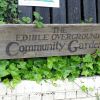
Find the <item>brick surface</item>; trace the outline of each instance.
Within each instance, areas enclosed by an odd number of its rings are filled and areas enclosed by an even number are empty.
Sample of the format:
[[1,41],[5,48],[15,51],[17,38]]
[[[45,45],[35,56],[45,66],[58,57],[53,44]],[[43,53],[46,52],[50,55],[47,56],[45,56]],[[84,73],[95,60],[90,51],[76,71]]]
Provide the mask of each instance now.
[[[15,96],[7,95],[6,96],[2,96],[4,97],[0,100],[16,100],[16,97]],[[21,100],[23,99],[19,99],[17,100]]]
[[[68,80],[62,81],[58,80],[58,81],[54,83],[57,85],[53,85],[52,82],[48,81],[47,83],[45,82],[44,81],[39,84],[35,83],[37,82],[29,81],[23,81],[18,85],[17,85],[15,89],[6,88],[1,82],[0,85],[0,100],[96,100],[96,95],[99,95],[100,97],[100,84],[97,84],[100,82],[100,78],[98,77],[95,77],[91,78],[80,78],[75,80],[75,82],[68,82]],[[93,88],[93,90],[88,90],[88,92],[86,93],[81,90],[81,86],[84,85],[88,88]]]
[[84,98],[72,99],[70,100],[96,100],[96,98],[94,97],[90,97],[92,98]]
[[89,95],[85,92],[81,91],[77,91],[77,98],[83,98],[81,97],[85,98]]
[[88,91],[88,97],[92,97],[91,96],[93,97],[94,95],[95,97],[98,92],[97,90],[92,90],[94,91]]
[[63,92],[59,92],[55,93],[54,99],[62,100],[66,98],[66,92],[62,91]]
[[69,98],[67,99],[72,98],[76,98],[77,97],[76,92],[77,91],[70,91],[66,92],[66,98]]
[[52,94],[46,94],[43,96],[43,100],[54,100],[54,95]]
[[[39,94],[34,94],[30,95],[30,100],[41,100],[41,95]],[[43,99],[42,98],[42,100],[43,100]]]
[[5,95],[6,93],[6,86],[1,83],[0,84],[0,95]]

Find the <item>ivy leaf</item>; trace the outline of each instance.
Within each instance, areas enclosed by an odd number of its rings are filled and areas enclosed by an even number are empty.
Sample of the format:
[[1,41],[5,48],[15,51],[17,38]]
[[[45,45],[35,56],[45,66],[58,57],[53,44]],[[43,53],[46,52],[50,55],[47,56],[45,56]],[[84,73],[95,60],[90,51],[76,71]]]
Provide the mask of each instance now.
[[44,26],[42,22],[40,21],[35,20],[34,23],[37,29],[38,28],[43,28],[43,26]]
[[9,75],[9,73],[7,69],[7,68],[9,64],[9,62],[5,60],[4,61],[0,61],[0,78],[4,77],[8,75]]
[[84,84],[81,88],[81,89],[83,92],[87,92],[88,90],[88,89]]
[[10,83],[10,86],[13,88],[15,88],[16,85],[21,82],[21,79],[18,77],[14,78]]
[[36,20],[42,20],[43,18],[43,16],[42,18],[38,12],[34,12],[33,14]]
[[71,70],[65,70],[61,72],[63,72],[63,76],[65,80],[67,77],[67,75],[68,77],[71,72]]
[[83,70],[81,74],[82,75],[86,76],[86,78],[89,74],[89,71],[87,70]]
[[55,60],[56,62],[56,57],[48,57],[47,60],[47,67],[50,69],[52,69],[54,65]]
[[43,21],[42,23],[43,17],[42,18],[38,12],[34,12],[33,14],[35,18],[34,23],[37,28],[43,28],[44,26]]
[[93,63],[88,63],[87,62],[86,67],[91,69],[92,71],[93,69]]
[[7,70],[0,70],[0,78],[4,77],[10,74]]
[[96,53],[100,58],[100,51],[98,50],[97,49]]
[[5,60],[1,61],[0,62],[0,70],[5,70],[9,64],[9,61]]
[[[31,19],[28,17],[22,17],[22,23],[27,24],[31,23]],[[16,9],[15,10],[16,12]]]
[[92,57],[90,54],[89,54],[85,55],[85,57],[83,58],[83,62],[90,63],[88,62],[93,62]]
[[18,72],[14,71],[9,72],[11,73],[12,77],[18,77],[19,75],[18,71],[16,71]]
[[71,59],[72,61],[80,63],[81,61],[81,60],[80,56],[71,56]]
[[27,63],[23,61],[20,61],[18,65],[17,63],[17,67],[21,69],[27,69],[26,65]]
[[9,70],[15,71],[17,68],[15,63],[11,63],[9,66]]
[[100,67],[100,61],[99,61],[95,63],[99,66],[97,67]]
[[34,75],[34,79],[38,84],[42,79],[42,77],[39,73]]
[[10,86],[10,82],[8,78],[7,78],[3,80],[3,82],[8,88]]
[[68,76],[68,80],[72,82],[74,81],[76,77],[74,76]]
[[27,68],[30,68],[28,69],[32,68],[34,61],[33,63],[33,59],[28,59],[26,63]]

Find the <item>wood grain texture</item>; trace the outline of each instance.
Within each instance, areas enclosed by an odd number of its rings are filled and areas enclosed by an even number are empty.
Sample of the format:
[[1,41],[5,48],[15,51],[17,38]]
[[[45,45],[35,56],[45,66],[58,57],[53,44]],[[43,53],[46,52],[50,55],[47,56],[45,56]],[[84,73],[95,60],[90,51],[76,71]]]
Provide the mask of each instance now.
[[81,1],[79,0],[67,0],[67,4],[68,6],[67,9],[68,7],[67,13],[68,11],[68,23],[80,23],[81,19]]
[[19,18],[22,18],[23,16],[27,16],[31,18],[33,23],[34,20],[32,14],[34,11],[38,11],[44,19],[43,21],[45,21],[43,22],[47,24],[52,23],[59,24],[74,23],[80,23],[81,21],[82,20],[86,22],[91,18],[93,18],[92,24],[93,23],[99,22],[100,24],[100,0],[60,0],[60,8],[56,8],[40,7],[33,7],[19,6],[18,9],[22,12],[19,14]]
[[96,18],[96,0],[83,0],[84,11],[84,15],[85,21],[90,20],[88,19],[93,18],[93,21],[91,22],[96,23],[97,19]]
[[48,23],[49,25],[50,21],[50,8],[44,7],[36,7],[35,10],[40,13],[40,15],[43,17],[43,21],[46,25]]
[[63,25],[64,24],[58,25],[45,25],[44,28],[38,29],[37,27],[36,29],[34,25],[16,25],[12,24],[14,25],[0,25],[0,59],[5,59],[24,58],[39,57],[56,56],[75,55],[79,55],[84,54],[91,53],[95,52],[96,49],[100,49],[100,25],[96,24],[76,24],[78,25],[73,24]]
[[99,24],[100,22],[100,0],[97,0],[97,13],[98,17],[97,15],[98,21]]
[[21,19],[23,17],[27,17],[31,18],[32,21],[32,7],[23,6],[19,6],[18,9],[20,12],[18,17]]
[[61,24],[59,23],[65,24],[66,22],[66,17],[67,19],[66,14],[66,0],[60,0],[60,8],[53,8],[52,13],[52,22],[54,23],[56,23]]

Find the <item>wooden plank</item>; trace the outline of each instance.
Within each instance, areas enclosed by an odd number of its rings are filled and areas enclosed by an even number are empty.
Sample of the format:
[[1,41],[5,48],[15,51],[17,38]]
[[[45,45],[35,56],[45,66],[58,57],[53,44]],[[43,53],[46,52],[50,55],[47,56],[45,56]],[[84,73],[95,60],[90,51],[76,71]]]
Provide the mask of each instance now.
[[18,17],[21,19],[23,17],[27,17],[31,18],[32,21],[32,7],[20,6],[18,8],[20,12]]
[[66,0],[60,0],[60,8],[53,8],[52,15],[52,22],[55,23],[66,23],[66,5],[65,7],[66,3]]
[[67,4],[68,6],[68,23],[80,23],[81,19],[81,5],[80,7],[81,1],[79,0],[68,0]]
[[97,15],[98,19],[98,23],[100,23],[100,0],[97,0],[97,11],[98,15],[97,13],[98,17]]
[[84,12],[84,17],[85,21],[89,20],[91,18],[94,20],[91,22],[96,23],[96,0],[83,0]]
[[40,13],[43,18],[43,21],[45,24],[50,23],[50,9],[49,8],[41,7],[36,7],[36,9],[35,10]]
[[32,25],[15,25],[11,24],[13,25],[0,25],[0,59],[4,59],[23,58],[38,57],[57,56],[74,55],[78,55],[82,54],[91,53],[95,52],[96,49],[100,49],[100,25],[96,24],[92,25],[92,24],[87,25],[89,24],[84,25],[82,24],[72,25],[74,24],[66,25],[45,25],[44,28],[39,28],[41,29],[36,28]]

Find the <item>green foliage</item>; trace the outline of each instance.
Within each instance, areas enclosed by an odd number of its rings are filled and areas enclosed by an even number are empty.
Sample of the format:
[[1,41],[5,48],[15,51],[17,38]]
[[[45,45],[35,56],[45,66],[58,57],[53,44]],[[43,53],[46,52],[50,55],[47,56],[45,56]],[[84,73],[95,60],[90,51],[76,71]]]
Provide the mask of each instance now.
[[6,0],[0,0],[0,21],[4,21],[4,18],[7,7],[7,3]]
[[94,88],[92,87],[88,87],[84,85],[83,85],[80,87],[83,92],[92,91],[90,92],[94,91]]
[[0,21],[1,21],[9,23],[14,23],[14,19],[16,19],[18,15],[18,9],[17,4],[17,0],[0,0]]
[[7,24],[5,22],[1,21],[0,20],[0,24]]
[[93,23],[93,18],[89,17],[91,18],[85,20],[84,22],[82,19],[81,23],[84,23],[82,24],[87,23]]
[[[21,19],[18,18],[19,11],[18,10],[18,0],[0,0],[0,24],[10,23],[21,24],[27,24],[31,23],[31,19],[28,17],[24,17]],[[44,26],[43,23],[43,17],[41,17],[41,16],[38,12],[34,12],[33,15],[34,19],[35,17],[34,23],[37,28],[42,28]]]
[[22,17],[21,19],[17,18],[18,19],[14,19],[14,23],[19,24],[30,24],[31,23],[31,19],[28,17]]
[[81,85],[81,89],[83,92],[87,92],[88,90],[88,89],[84,84],[82,87]]
[[81,75],[85,76],[89,76],[100,75],[100,54],[99,56],[100,52],[98,51],[96,51],[96,53],[91,55],[89,54],[85,55],[85,57],[83,59],[83,63],[81,67],[82,67],[82,71]]
[[14,18],[15,20],[18,16],[18,12],[19,14],[18,9],[18,1],[16,0],[6,0],[7,4],[7,9],[5,13],[5,21],[8,23],[14,23]]
[[33,15],[35,18],[34,23],[37,28],[43,28],[44,24],[43,26],[43,17],[41,17],[41,16],[38,12],[34,12]]
[[[89,54],[82,56],[73,56],[61,57],[57,57],[39,58],[27,59],[9,60],[0,60],[0,80],[4,82],[6,84],[11,86],[12,87],[16,85],[21,80],[33,80],[37,82],[40,82],[42,80],[48,80],[55,81],[59,79],[63,80],[67,78],[70,80],[73,80],[78,77],[82,76],[86,76],[100,75],[100,53],[99,51],[95,51],[97,52],[93,54]],[[83,85],[82,90],[86,91],[87,90]]]
[[22,17],[22,23],[28,24],[31,23],[31,19],[28,17]]

